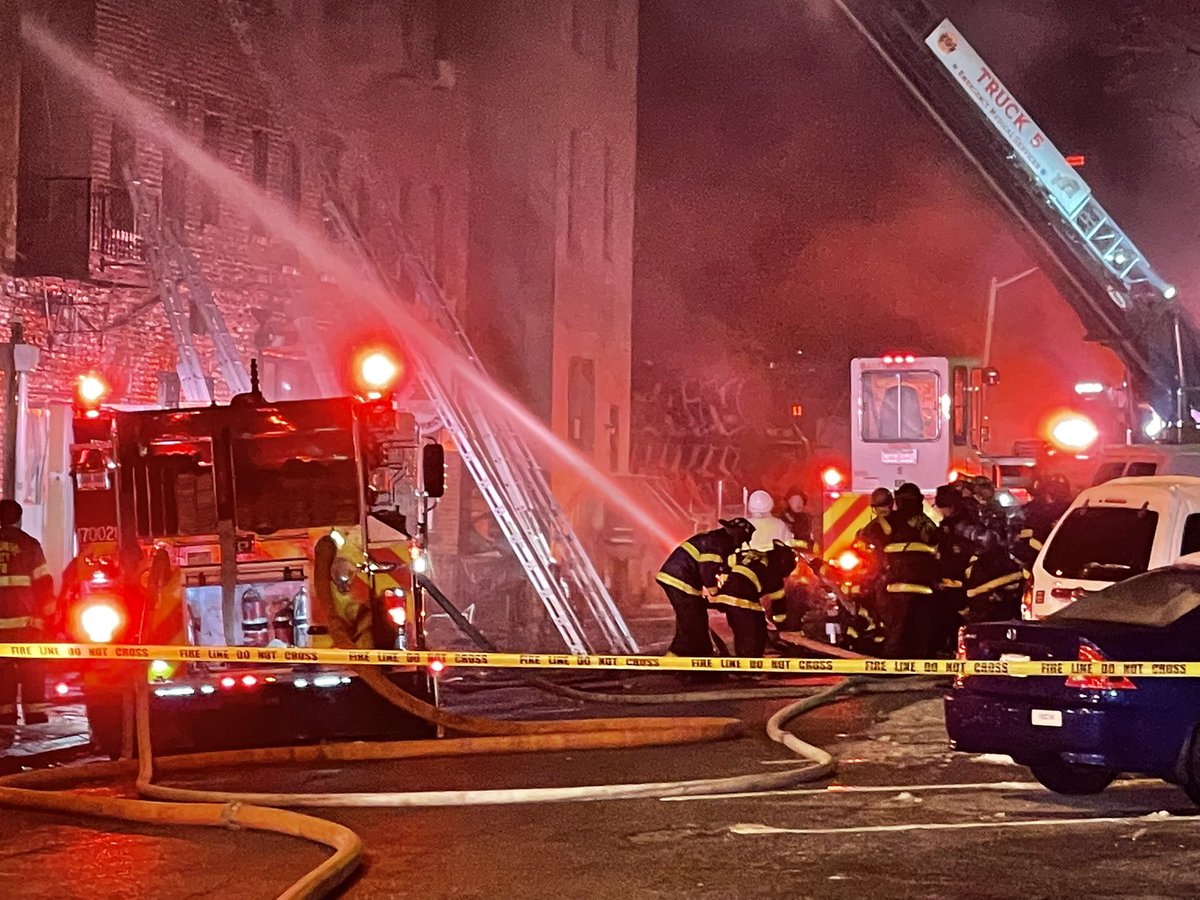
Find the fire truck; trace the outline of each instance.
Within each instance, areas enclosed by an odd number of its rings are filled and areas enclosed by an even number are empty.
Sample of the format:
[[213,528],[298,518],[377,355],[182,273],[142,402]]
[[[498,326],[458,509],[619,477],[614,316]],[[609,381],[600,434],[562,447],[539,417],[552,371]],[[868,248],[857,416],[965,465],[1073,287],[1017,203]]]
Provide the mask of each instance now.
[[[412,570],[427,565],[424,542],[430,503],[444,492],[443,447],[422,435],[413,412],[398,409],[394,389],[402,368],[382,350],[361,356],[356,396],[275,402],[264,399],[253,368],[251,390],[223,406],[121,410],[104,405],[106,387],[100,375],[88,374],[77,383],[71,450],[76,554],[64,578],[57,625],[68,639],[91,643],[278,647],[280,663],[253,667],[151,660],[148,667],[91,662],[83,674],[90,723],[98,746],[118,753],[126,721],[130,671],[149,678],[155,740],[165,746],[197,749],[341,737],[402,736],[427,733],[425,724],[404,719],[350,672],[317,666],[306,660],[305,648],[330,645],[328,616],[336,617],[358,647],[424,648],[422,596],[412,583]],[[397,668],[390,677],[413,694],[431,699],[434,685],[427,670]]]

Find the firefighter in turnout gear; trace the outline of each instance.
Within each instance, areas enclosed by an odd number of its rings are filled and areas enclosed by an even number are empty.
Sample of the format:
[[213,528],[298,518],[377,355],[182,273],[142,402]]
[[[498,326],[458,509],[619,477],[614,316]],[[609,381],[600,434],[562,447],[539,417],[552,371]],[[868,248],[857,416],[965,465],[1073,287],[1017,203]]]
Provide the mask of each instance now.
[[932,610],[932,597],[937,578],[936,563],[938,526],[924,513],[922,492],[915,484],[905,483],[895,491],[896,508],[885,519],[889,532],[884,549],[885,566],[882,617],[887,634],[886,647],[887,655],[898,657],[920,657],[925,651]]
[[1013,553],[1027,569],[1032,567],[1045,541],[1058,520],[1065,514],[1070,504],[1070,485],[1063,476],[1055,474],[1038,480],[1034,487],[1033,497],[1021,512],[1013,545]]
[[728,558],[752,537],[754,528],[744,517],[720,521],[720,528],[695,535],[677,547],[663,564],[656,578],[675,612],[676,624],[675,634],[667,655],[688,656],[710,656],[713,650],[708,625],[708,601],[706,595],[716,591],[719,576],[728,572]]
[[760,657],[764,654],[767,638],[766,608],[784,599],[784,581],[797,565],[794,550],[782,541],[776,541],[769,551],[743,547],[731,557],[728,575],[712,599],[713,607],[724,612],[734,637],[734,654],[739,657]]
[[[53,582],[40,542],[20,529],[23,509],[15,500],[0,500],[0,642],[27,642],[42,639],[42,620],[52,612],[54,596]],[[45,671],[41,660],[23,660],[19,662],[10,659],[0,661],[0,725],[15,725],[17,720],[17,690],[20,685],[22,717],[25,724],[45,724],[49,707],[45,695]]]

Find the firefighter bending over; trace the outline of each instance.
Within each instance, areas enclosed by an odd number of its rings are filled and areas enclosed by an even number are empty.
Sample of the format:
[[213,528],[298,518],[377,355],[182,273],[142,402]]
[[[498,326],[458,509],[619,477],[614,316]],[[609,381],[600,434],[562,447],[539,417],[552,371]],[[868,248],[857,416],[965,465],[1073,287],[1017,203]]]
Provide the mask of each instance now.
[[708,603],[705,594],[714,592],[720,575],[727,571],[727,561],[736,549],[749,541],[754,529],[748,520],[740,517],[730,520],[719,520],[722,527],[695,535],[677,547],[663,564],[657,578],[675,613],[676,623],[675,635],[667,655],[686,656],[710,656],[713,650],[708,625]]
[[734,654],[738,657],[760,657],[764,655],[767,638],[767,626],[764,602],[769,606],[783,600],[785,579],[796,569],[796,557],[793,548],[777,540],[770,549],[765,551],[752,548],[742,548],[731,557],[729,574],[712,600],[713,607],[724,612],[734,638]]
[[[20,529],[23,510],[19,503],[10,499],[0,500],[0,642],[19,643],[40,640],[43,618],[51,612],[53,603],[53,582],[40,542]],[[28,725],[48,722],[48,705],[45,696],[45,672],[42,660],[24,659],[20,661],[0,659],[0,725],[15,725],[17,720],[17,690],[20,685],[23,722]]]

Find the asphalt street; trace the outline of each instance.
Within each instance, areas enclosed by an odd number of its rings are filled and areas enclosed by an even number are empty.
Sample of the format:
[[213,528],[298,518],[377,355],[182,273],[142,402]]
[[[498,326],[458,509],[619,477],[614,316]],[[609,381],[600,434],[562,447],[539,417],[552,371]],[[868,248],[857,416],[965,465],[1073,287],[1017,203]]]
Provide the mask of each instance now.
[[[836,753],[842,761],[835,779],[782,791],[746,796],[406,810],[383,809],[322,811],[363,835],[367,848],[366,864],[344,893],[349,898],[424,897],[981,897],[1034,897],[1086,892],[1091,896],[1178,897],[1200,893],[1200,835],[1190,802],[1179,789],[1158,782],[1124,780],[1097,797],[1070,798],[1053,795],[1033,783],[1027,770],[999,760],[949,752],[937,696],[926,694],[854,697],[808,715],[794,726],[799,735]],[[5,811],[0,824],[0,897],[270,897],[324,852],[299,842],[243,832],[151,830]],[[708,777],[778,770],[790,757],[763,735],[762,724],[783,701],[689,705],[686,713],[738,714],[751,726],[746,737],[725,743],[643,750],[504,756],[272,770],[231,770],[167,783],[239,790],[350,791],[592,784]],[[477,712],[531,713],[541,701],[521,687],[464,694],[456,703]],[[567,705],[551,699],[550,708],[565,714]]]

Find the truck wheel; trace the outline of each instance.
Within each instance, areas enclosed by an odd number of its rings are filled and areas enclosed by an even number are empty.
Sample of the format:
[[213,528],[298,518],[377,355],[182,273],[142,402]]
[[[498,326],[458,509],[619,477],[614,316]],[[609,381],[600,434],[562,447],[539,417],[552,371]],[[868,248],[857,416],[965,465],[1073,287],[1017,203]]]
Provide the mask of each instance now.
[[1029,768],[1038,782],[1053,792],[1066,795],[1085,795],[1101,793],[1115,778],[1118,772],[1099,766],[1067,763],[1057,759],[1049,759],[1030,764]]
[[1200,805],[1200,725],[1197,725],[1181,753],[1182,759],[1181,773],[1182,772],[1181,786],[1193,803]]

